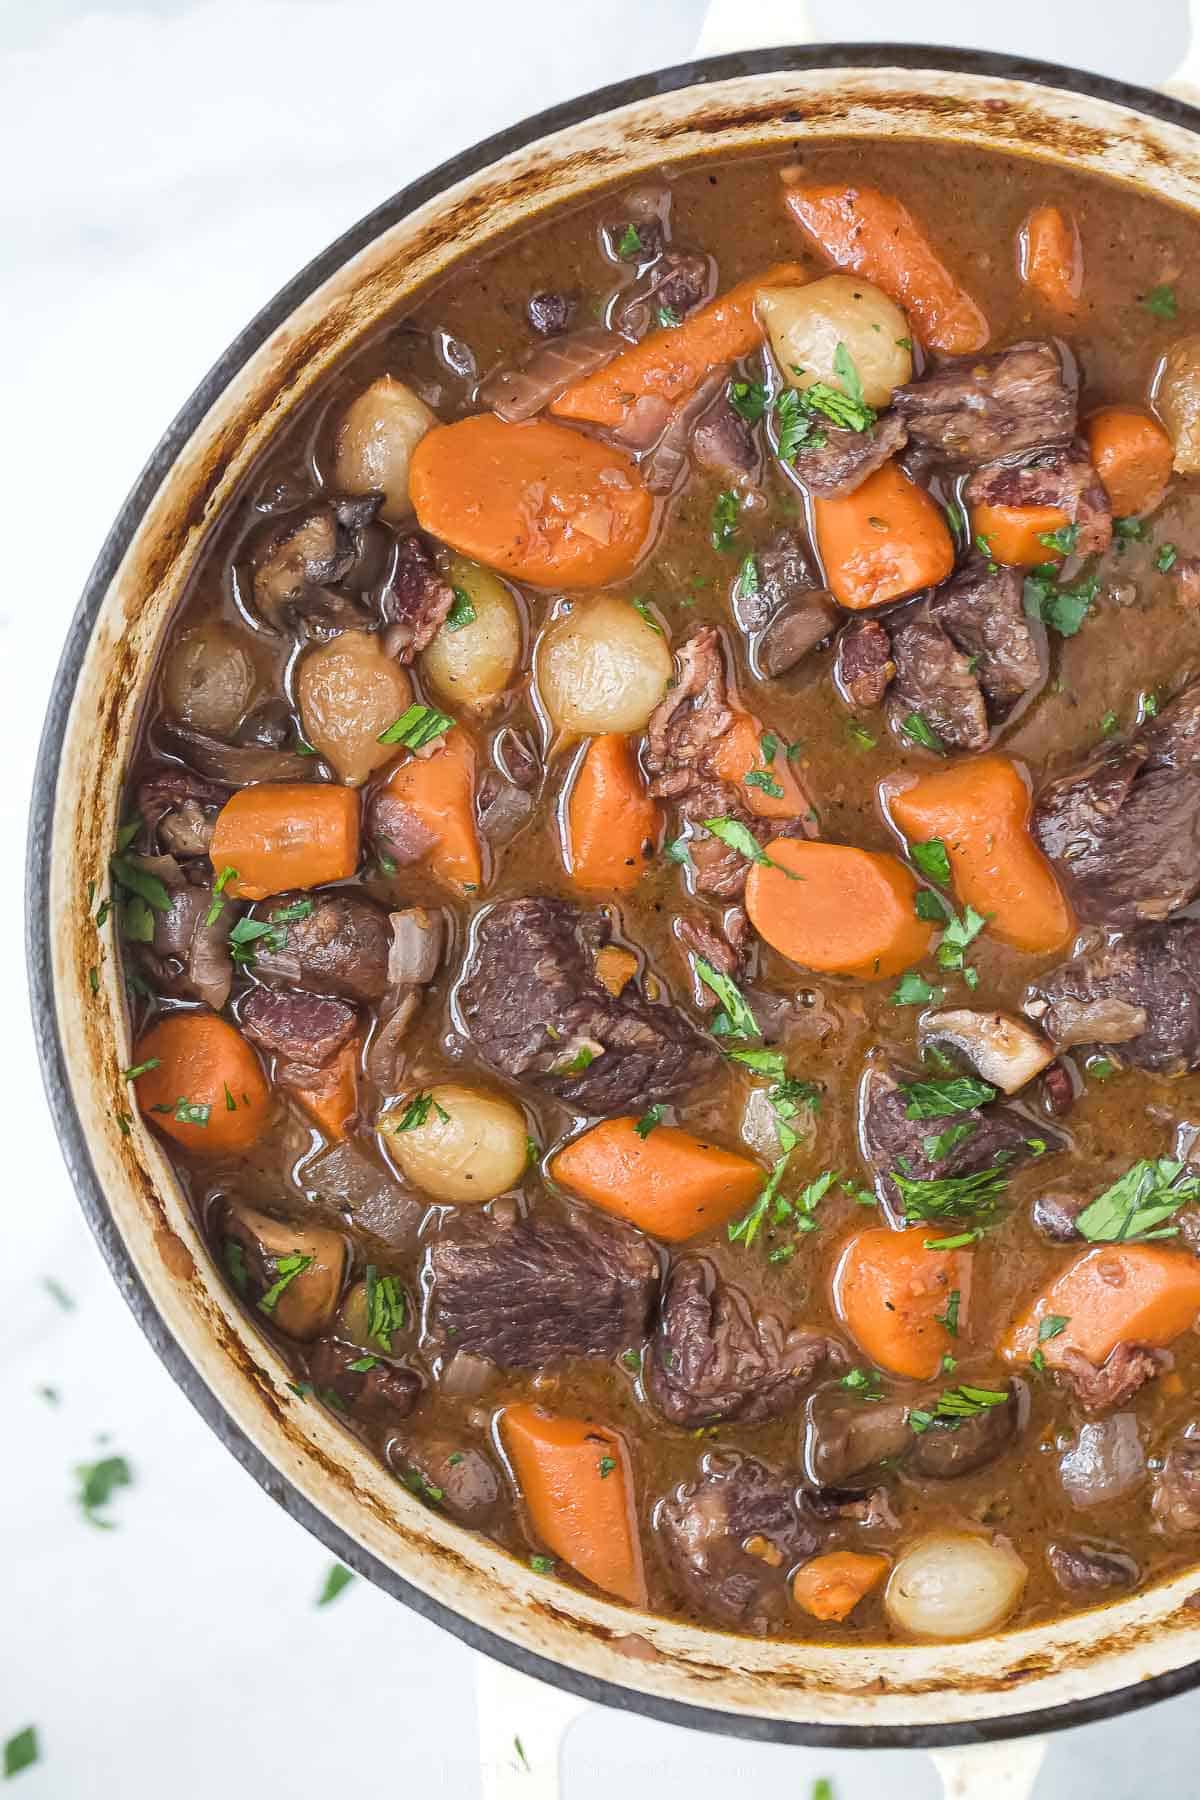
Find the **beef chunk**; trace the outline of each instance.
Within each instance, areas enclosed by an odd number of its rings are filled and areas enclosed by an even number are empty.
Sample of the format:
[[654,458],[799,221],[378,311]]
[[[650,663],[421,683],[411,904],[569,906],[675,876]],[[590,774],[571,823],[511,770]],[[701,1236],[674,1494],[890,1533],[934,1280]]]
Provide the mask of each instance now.
[[1177,1074],[1200,1066],[1200,921],[1181,919],[1173,922],[1143,926],[1093,947],[1049,972],[1033,985],[1025,1008],[1057,1046],[1088,1045],[1115,1050],[1122,1062],[1158,1073]]
[[691,437],[692,452],[698,464],[729,482],[739,479],[753,479],[759,470],[760,457],[751,426],[732,406],[724,390],[714,403],[705,410],[693,429]]
[[1054,1541],[1047,1549],[1047,1561],[1058,1584],[1068,1595],[1084,1597],[1101,1594],[1114,1588],[1134,1585],[1140,1577],[1136,1560],[1122,1551],[1079,1541]]
[[206,855],[211,842],[217,813],[230,797],[231,788],[223,783],[206,779],[179,764],[157,770],[137,786],[137,809],[146,830],[157,838],[164,851],[182,857]]
[[1056,1060],[1047,1067],[1043,1074],[1042,1083],[1045,1102],[1051,1114],[1061,1117],[1070,1112],[1075,1100],[1075,1084],[1069,1066],[1061,1060]]
[[1061,510],[1077,531],[1073,548],[1081,557],[1106,550],[1112,538],[1111,509],[1107,493],[1096,472],[1085,442],[1079,440],[1042,452],[1022,465],[998,464],[979,469],[967,483],[965,496],[970,506],[993,505],[1022,507],[1045,506]]
[[1144,1477],[1145,1461],[1135,1413],[1125,1412],[1081,1426],[1075,1444],[1064,1452],[1059,1463],[1060,1480],[1072,1504],[1081,1510],[1116,1501],[1138,1486]]
[[[723,931],[719,933],[704,919],[698,916],[682,915],[675,920],[675,933],[686,949],[708,961],[713,968],[735,980],[740,976],[749,944],[749,927],[746,915],[741,908],[733,908],[725,921]],[[706,988],[701,1003],[707,1010],[717,1004],[716,997]]]
[[930,603],[930,614],[968,658],[974,676],[987,702],[989,718],[994,722],[1004,718],[1018,701],[1044,681],[1047,669],[1043,633],[1039,640],[1024,612],[1022,575],[1016,568],[991,568],[981,557],[972,557],[959,571],[937,589]]
[[924,604],[903,614],[891,628],[891,645],[896,671],[891,700],[896,715],[901,718],[916,710],[948,748],[963,752],[981,750],[988,742],[989,727],[983,695],[967,658]]
[[756,659],[763,676],[773,680],[788,672],[829,638],[837,626],[842,615],[835,602],[825,591],[813,590],[801,599],[787,603],[771,620],[762,633],[756,648]]
[[276,991],[256,986],[245,996],[241,1006],[241,1028],[254,1043],[277,1057],[275,1076],[279,1084],[316,1093],[330,1093],[336,1085],[336,1071],[329,1066],[354,1033],[358,1015],[342,1000],[322,998],[299,991]]
[[1168,1450],[1161,1470],[1156,1474],[1150,1508],[1159,1526],[1167,1532],[1200,1532],[1200,1438],[1190,1426],[1187,1431],[1175,1439]]
[[[1010,1170],[1033,1156],[1030,1139],[1046,1144],[1044,1155],[1064,1147],[1064,1138],[1040,1120],[1036,1125],[1015,1106],[1000,1102],[926,1119],[911,1119],[906,1115],[909,1102],[905,1086],[922,1078],[905,1072],[871,1068],[864,1075],[860,1098],[861,1137],[864,1155],[894,1208],[902,1210],[898,1189],[891,1177],[896,1168],[916,1180],[961,1176],[997,1165]],[[926,1144],[954,1125],[972,1125],[971,1133],[934,1158]]]
[[[667,1005],[651,1005],[630,982],[616,998],[594,976],[595,953],[611,938],[611,924],[602,912],[585,912],[560,899],[526,898],[500,902],[483,915],[458,993],[461,1017],[480,1057],[507,1077],[526,1081],[553,1094],[580,1111],[606,1116],[692,1092],[719,1067],[719,1053],[680,1012]],[[570,1069],[585,1048],[593,1058],[584,1068]]]
[[526,304],[527,315],[531,329],[540,336],[547,337],[558,335],[566,331],[570,323],[575,303],[571,297],[561,292],[546,290],[531,294]]
[[975,1473],[1007,1450],[1017,1437],[1028,1410],[1028,1397],[1022,1384],[1010,1380],[1008,1400],[951,1425],[934,1422],[924,1432],[916,1434],[905,1464],[907,1471],[921,1479],[949,1480]]
[[738,610],[738,620],[745,630],[760,630],[781,608],[810,595],[816,590],[816,579],[802,534],[794,528],[784,527],[773,534],[756,554],[759,585],[755,594],[740,599],[734,604],[739,608],[756,608],[754,615]]
[[484,1452],[445,1433],[426,1433],[397,1446],[405,1484],[457,1521],[476,1529],[486,1529],[498,1513],[503,1493],[501,1479],[495,1465]]
[[911,440],[934,451],[947,460],[974,467],[1021,451],[1068,442],[1076,431],[1077,395],[1065,385],[1059,355],[1050,343],[1030,341],[990,355],[949,359],[921,378],[894,391],[893,406],[906,425]]
[[[658,315],[662,308],[681,318],[702,302],[709,293],[713,266],[709,258],[699,253],[667,248],[658,255],[649,269],[638,279],[619,304],[613,321],[616,329],[628,338],[639,339],[660,323]],[[653,251],[645,246],[636,260],[644,261]],[[660,228],[655,221],[649,228],[655,238]],[[648,227],[639,225],[638,232],[645,233]]]
[[431,1288],[429,1326],[437,1338],[454,1349],[485,1357],[504,1368],[525,1368],[573,1357],[610,1356],[642,1342],[658,1285],[658,1257],[646,1240],[632,1230],[582,1213],[572,1219],[543,1215],[506,1221],[469,1215],[458,1218],[432,1245],[427,1262]]
[[794,1407],[821,1364],[844,1361],[840,1348],[828,1338],[813,1332],[788,1328],[772,1313],[756,1313],[741,1290],[723,1280],[707,1259],[686,1256],[675,1264],[668,1279],[646,1381],[651,1399],[670,1423],[690,1427],[736,1417],[748,1423],[778,1416]]
[[887,412],[866,431],[854,431],[831,425],[822,427],[825,444],[799,450],[792,465],[797,476],[812,492],[823,497],[849,495],[906,444],[908,434],[902,419],[896,412]]
[[888,1489],[882,1485],[866,1490],[842,1487],[805,1488],[804,1495],[805,1504],[818,1519],[840,1519],[850,1521],[866,1530],[896,1530],[900,1522],[893,1509]]
[[402,1420],[413,1411],[422,1390],[420,1375],[404,1365],[370,1352],[375,1358],[374,1366],[366,1370],[355,1369],[352,1365],[365,1360],[363,1347],[326,1337],[315,1345],[308,1357],[308,1375],[319,1395],[330,1393],[355,1415]]
[[820,1487],[838,1487],[875,1465],[898,1460],[911,1449],[913,1441],[906,1405],[901,1401],[860,1399],[850,1396],[847,1390],[837,1384],[820,1389],[809,1401],[806,1416],[804,1449],[805,1469],[810,1479]]
[[732,610],[741,629],[755,639],[754,656],[759,672],[772,679],[788,671],[832,632],[842,614],[827,592],[817,588],[803,539],[795,529],[783,528],[772,536],[757,555],[758,587],[747,595],[740,580],[735,587]]
[[364,896],[341,891],[312,896],[296,891],[277,894],[255,910],[267,922],[281,914],[299,910],[301,916],[276,923],[275,930],[281,940],[276,948],[260,948],[275,941],[273,937],[260,939],[255,947],[255,972],[263,979],[280,981],[366,1003],[382,999],[388,984],[388,961],[392,935],[387,913]]
[[896,671],[890,638],[885,626],[873,618],[848,625],[839,635],[836,668],[837,680],[854,707],[867,709],[880,706]]
[[1058,1375],[1071,1389],[1085,1412],[1092,1413],[1103,1412],[1124,1404],[1148,1381],[1170,1366],[1173,1360],[1169,1352],[1134,1343],[1118,1343],[1101,1367],[1097,1367],[1079,1352],[1069,1349],[1063,1352]]
[[1200,894],[1200,685],[1185,691],[1157,718],[1126,739],[1105,744],[1076,769],[1051,782],[1038,797],[1032,820],[1032,832],[1067,888],[1081,919],[1124,926],[1164,918]]
[[683,1485],[661,1502],[656,1519],[671,1578],[681,1598],[698,1612],[745,1631],[763,1633],[781,1626],[788,1612],[787,1576],[797,1563],[812,1557],[821,1545],[821,1534],[800,1502],[793,1484],[753,1458],[715,1454],[705,1457],[697,1480]]
[[453,606],[453,588],[441,575],[426,544],[419,534],[413,533],[399,540],[389,583],[381,602],[382,618],[390,629],[385,640],[389,651],[403,664],[409,663],[433,638]]

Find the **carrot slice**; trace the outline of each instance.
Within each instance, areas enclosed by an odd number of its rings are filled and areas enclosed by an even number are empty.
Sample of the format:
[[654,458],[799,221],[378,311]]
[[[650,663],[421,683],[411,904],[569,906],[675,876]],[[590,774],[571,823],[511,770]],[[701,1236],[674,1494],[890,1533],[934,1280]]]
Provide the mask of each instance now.
[[[1200,1309],[1200,1264],[1190,1253],[1144,1244],[1110,1244],[1083,1251],[1031,1301],[1010,1326],[999,1347],[1007,1361],[1027,1363],[1038,1349],[1049,1367],[1062,1366],[1069,1350],[1080,1353],[1098,1368],[1120,1342],[1135,1342],[1162,1349],[1193,1324]],[[1039,1328],[1046,1317],[1065,1321],[1060,1331],[1039,1342]]]
[[958,1291],[957,1327],[961,1334],[966,1317],[973,1259],[966,1250],[926,1250],[926,1241],[938,1233],[927,1224],[899,1230],[873,1226],[850,1239],[837,1264],[832,1279],[833,1304],[856,1342],[873,1363],[899,1376],[918,1380],[931,1379],[940,1369],[943,1355],[953,1350],[956,1341],[943,1322],[951,1295]]
[[971,509],[971,528],[973,540],[984,548],[991,559],[1005,565],[1029,566],[1062,561],[1064,554],[1061,550],[1042,542],[1042,537],[1060,530],[1070,522],[1066,512],[1053,506],[1019,506],[999,504],[979,504]]
[[431,754],[407,756],[385,777],[386,793],[415,816],[433,840],[427,853],[433,873],[459,891],[474,891],[482,884],[482,861],[474,809],[476,755],[472,739],[458,726],[437,740]]
[[954,546],[943,514],[926,491],[908,480],[896,462],[887,462],[852,493],[838,498],[813,498],[817,544],[831,592],[842,605],[855,611],[877,606],[938,584],[950,574],[954,563]]
[[648,795],[629,739],[624,734],[612,733],[591,739],[572,786],[567,812],[568,836],[568,870],[576,887],[587,893],[629,892],[636,886],[658,846],[661,834],[661,808]]
[[360,802],[356,791],[339,785],[296,783],[260,783],[235,792],[217,816],[209,853],[215,870],[235,869],[225,891],[232,897],[256,900],[293,888],[306,889],[350,878],[358,868],[360,835]]
[[1157,420],[1135,409],[1116,406],[1098,408],[1086,421],[1084,429],[1094,466],[1107,493],[1115,515],[1121,517],[1151,512],[1162,501],[1171,475],[1173,452],[1172,441]]
[[745,909],[759,936],[790,960],[810,969],[876,979],[892,977],[921,959],[929,950],[933,928],[914,913],[918,886],[910,870],[896,856],[826,842],[779,838],[766,845],[768,863],[751,866],[745,888]]
[[336,1084],[330,1092],[291,1088],[291,1095],[330,1143],[338,1143],[345,1140],[350,1122],[358,1108],[358,1084],[361,1043],[356,1037],[341,1048],[334,1061]]
[[738,787],[740,796],[749,810],[758,816],[770,819],[790,819],[809,813],[812,803],[792,771],[782,744],[778,744],[769,760],[763,750],[764,730],[759,720],[748,713],[738,711],[731,725],[712,748],[709,758],[711,765],[722,778]]
[[647,1593],[634,1505],[632,1468],[624,1440],[617,1432],[583,1419],[551,1415],[528,1404],[513,1404],[502,1410],[499,1422],[500,1439],[509,1460],[535,1536],[550,1551],[600,1589],[633,1605],[646,1605]]
[[1083,277],[1082,251],[1077,226],[1055,206],[1044,205],[1034,209],[1020,231],[1018,260],[1021,279],[1048,308],[1067,317],[1073,317],[1077,312]]
[[1015,948],[1034,953],[1053,951],[1065,944],[1073,930],[1073,916],[1050,867],[1028,831],[1031,797],[1014,763],[1000,755],[970,759],[919,779],[914,785],[890,797],[892,819],[910,841],[943,840],[959,899],[987,916],[994,937]]
[[643,1138],[637,1131],[633,1116],[605,1120],[581,1134],[555,1156],[550,1165],[551,1176],[563,1186],[607,1212],[631,1222],[650,1235],[667,1242],[683,1241],[703,1230],[722,1225],[750,1203],[763,1185],[763,1169],[747,1158],[704,1141],[683,1130],[660,1124]]
[[646,546],[655,507],[633,460],[623,451],[543,419],[510,425],[488,412],[432,429],[416,446],[410,467],[409,492],[421,527],[465,555],[519,580],[542,586],[598,587],[630,576]]
[[888,1558],[882,1555],[842,1550],[815,1557],[800,1568],[792,1579],[793,1600],[803,1610],[821,1621],[843,1621],[863,1598],[877,1586],[887,1573],[890,1566]]
[[657,330],[566,390],[549,408],[552,413],[563,418],[617,428],[625,423],[639,398],[656,397],[672,408],[687,397],[712,368],[748,355],[762,340],[763,329],[754,312],[759,288],[803,282],[807,278],[801,264],[783,263],[741,283],[688,316],[679,326]]
[[790,213],[836,268],[847,269],[871,281],[907,311],[924,343],[945,353],[969,353],[980,350],[989,339],[989,325],[983,313],[948,270],[907,208],[895,198],[869,186],[810,186],[788,180],[783,198]]
[[141,1036],[134,1049],[134,1065],[155,1064],[136,1079],[135,1090],[141,1111],[160,1130],[190,1150],[216,1155],[247,1150],[261,1137],[272,1117],[270,1089],[253,1047],[232,1025],[210,1011],[169,1014]]

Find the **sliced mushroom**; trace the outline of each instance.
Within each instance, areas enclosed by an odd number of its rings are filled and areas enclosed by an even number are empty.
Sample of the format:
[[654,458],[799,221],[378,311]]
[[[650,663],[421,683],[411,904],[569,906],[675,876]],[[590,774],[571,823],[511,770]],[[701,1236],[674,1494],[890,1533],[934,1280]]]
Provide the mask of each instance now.
[[[283,1333],[300,1341],[311,1341],[331,1326],[345,1274],[347,1256],[345,1239],[337,1232],[309,1225],[289,1224],[242,1205],[228,1207],[223,1226],[225,1261],[240,1292],[248,1299],[252,1294],[257,1310]],[[231,1242],[240,1249],[240,1255],[230,1249]]]
[[928,1016],[922,1026],[922,1044],[949,1045],[963,1057],[982,1079],[1010,1095],[1018,1091],[1055,1060],[1056,1051],[1041,1034],[1019,1018],[1001,1011],[987,1012],[961,1008],[942,1011]]
[[298,782],[312,780],[314,758],[299,753],[254,746],[233,745],[165,719],[158,727],[158,735],[167,750],[177,755],[200,774],[234,788],[260,782]]

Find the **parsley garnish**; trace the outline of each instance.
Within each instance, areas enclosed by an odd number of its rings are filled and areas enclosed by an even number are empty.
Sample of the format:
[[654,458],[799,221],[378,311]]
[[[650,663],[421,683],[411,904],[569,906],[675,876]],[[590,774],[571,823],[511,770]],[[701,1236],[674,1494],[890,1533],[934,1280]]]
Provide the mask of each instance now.
[[218,920],[225,904],[221,897],[227,884],[238,879],[238,871],[226,864],[214,880],[212,891],[213,897],[205,918],[205,926],[211,928]]
[[432,1093],[419,1092],[408,1104],[398,1123],[389,1127],[395,1134],[407,1132],[421,1127],[426,1122],[433,1103]]
[[752,769],[743,777],[744,785],[756,788],[772,798],[783,798],[784,788],[766,770]]
[[957,1337],[959,1333],[959,1317],[961,1302],[961,1291],[955,1287],[949,1294],[944,1314],[934,1314],[935,1321],[941,1324],[950,1336]]
[[693,964],[699,980],[717,998],[720,1008],[713,1025],[714,1034],[720,1036],[762,1037],[754,1015],[744,997],[734,982],[702,957],[693,956]]
[[78,1501],[85,1517],[92,1525],[105,1530],[115,1529],[113,1520],[101,1516],[101,1510],[108,1507],[116,1490],[132,1486],[132,1472],[128,1462],[123,1456],[111,1456],[89,1464],[77,1465],[75,1471],[79,1484]]
[[36,1727],[30,1725],[17,1732],[3,1744],[3,1775],[6,1780],[15,1776],[37,1763],[40,1753]]
[[393,1349],[393,1334],[403,1329],[406,1319],[407,1304],[404,1290],[395,1276],[380,1276],[375,1265],[371,1264],[365,1269],[365,1294],[368,1340],[376,1342],[389,1355]]
[[608,1455],[600,1457],[598,1465],[599,1473],[601,1479],[607,1478],[617,1467],[616,1459]]
[[453,589],[453,603],[444,621],[445,628],[451,632],[455,632],[476,621],[477,614],[469,592],[456,585]]
[[1078,1215],[1076,1226],[1082,1236],[1092,1242],[1119,1242],[1176,1236],[1178,1228],[1166,1224],[1181,1206],[1200,1198],[1200,1177],[1183,1173],[1185,1164],[1172,1158],[1140,1160]]
[[629,222],[624,227],[615,244],[617,255],[623,260],[630,260],[638,256],[643,248],[639,231],[633,223]]
[[891,1004],[896,1006],[914,1005],[939,1004],[944,997],[944,989],[931,986],[916,970],[909,970],[902,975],[898,984],[889,997]]
[[224,1264],[236,1291],[243,1298],[248,1290],[249,1276],[244,1246],[239,1240],[227,1236],[223,1242],[222,1251]]
[[840,1378],[840,1385],[861,1398],[869,1400],[877,1400],[882,1398],[884,1392],[880,1375],[877,1371],[854,1367]]
[[736,540],[740,503],[739,496],[732,490],[723,490],[717,497],[713,505],[710,524],[710,540],[714,549],[723,552],[731,551]]
[[231,929],[228,937],[232,959],[238,965],[249,966],[255,962],[257,952],[252,946],[257,945],[269,953],[276,953],[285,947],[287,940],[287,931],[267,921],[242,916]]
[[272,911],[269,916],[272,923],[287,923],[294,922],[311,915],[315,908],[315,902],[310,898],[304,897],[282,908]]
[[924,842],[909,843],[909,854],[916,868],[927,879],[941,886],[949,886],[951,874],[948,856],[943,839],[934,838]]
[[[751,862],[775,869],[790,880],[803,880],[801,876],[769,858],[749,828],[737,820],[728,818],[712,818],[703,821],[704,827],[714,836]],[[764,776],[764,780],[751,784],[747,776],[746,784],[764,787],[764,781],[770,781],[770,776]],[[781,795],[783,790],[776,784],[772,784]]]
[[935,1078],[904,1084],[903,1091],[907,1098],[906,1117],[915,1120],[942,1118],[957,1112],[966,1112],[996,1100],[998,1091],[994,1086],[974,1076],[961,1075],[947,1078]]
[[1172,286],[1163,284],[1153,288],[1141,299],[1141,306],[1158,318],[1170,321],[1176,318],[1178,309],[1176,296]]
[[661,636],[662,628],[654,618],[646,601],[640,597],[634,597],[631,601],[633,608],[647,625]]
[[742,598],[750,597],[760,590],[760,582],[756,559],[753,552],[748,552],[741,563],[734,591],[735,597]]
[[877,739],[862,726],[852,721],[847,723],[847,734],[858,749],[865,751],[872,749],[877,746]]
[[1042,622],[1062,636],[1073,636],[1079,631],[1100,588],[1100,582],[1094,577],[1082,579],[1072,586],[1058,587],[1050,575],[1035,569],[1024,581],[1024,609],[1027,616]]
[[965,951],[984,929],[988,919],[968,905],[962,916],[952,915],[945,927],[937,952],[937,959],[940,966],[949,970],[962,970],[967,973],[964,958]]
[[732,381],[729,386],[728,395],[731,405],[749,425],[754,425],[760,421],[766,409],[768,398],[767,389],[763,384],[741,381]]
[[273,1259],[273,1270],[276,1278],[264,1293],[258,1303],[259,1310],[269,1314],[274,1312],[279,1300],[290,1284],[314,1262],[314,1256],[294,1251]]
[[1079,535],[1079,528],[1077,524],[1070,523],[1053,531],[1037,534],[1038,542],[1048,548],[1060,552],[1067,557],[1075,550]]
[[316,1602],[318,1608],[326,1606],[336,1599],[355,1578],[354,1573],[339,1563],[334,1563],[329,1569]]
[[548,1556],[536,1554],[529,1558],[530,1568],[535,1572],[541,1574],[547,1574],[553,1571],[555,1564],[554,1559]]
[[890,1174],[900,1194],[907,1220],[937,1220],[987,1214],[993,1211],[998,1197],[1008,1184],[1007,1164],[1010,1159],[1009,1153],[1000,1152],[991,1167],[964,1175],[923,1179],[911,1178],[895,1168]]
[[126,1081],[135,1081],[143,1075],[159,1067],[161,1059],[153,1057],[121,1071],[121,1078]]
[[974,1134],[978,1128],[978,1121],[970,1120],[952,1124],[936,1135],[926,1136],[923,1140],[924,1153],[931,1162],[938,1162],[945,1158],[951,1150]]
[[661,1123],[665,1108],[660,1104],[654,1104],[635,1123],[635,1133],[644,1141],[657,1126]]
[[139,898],[155,911],[166,913],[170,910],[171,902],[169,892],[160,878],[143,869],[137,861],[118,855],[110,857],[110,871],[115,882],[127,893]]
[[911,1429],[919,1435],[936,1422],[954,1428],[964,1419],[974,1417],[1009,1401],[1009,1390],[992,1390],[964,1384],[958,1387],[946,1390],[940,1395],[933,1411],[910,1409],[908,1419]]
[[1101,735],[1107,738],[1119,733],[1120,727],[1117,715],[1111,709],[1102,718],[1100,722]]
[[1039,1321],[1038,1332],[1038,1342],[1043,1343],[1052,1339],[1062,1333],[1070,1322],[1069,1317],[1061,1315],[1046,1315]]
[[1169,572],[1176,562],[1178,554],[1177,547],[1172,543],[1163,543],[1157,552],[1154,563],[1156,570],[1162,573]]
[[952,499],[944,503],[944,510],[952,536],[959,538],[965,538],[967,531],[967,522],[962,508],[956,500]]
[[919,711],[912,711],[901,722],[901,729],[913,742],[939,755],[946,756],[946,748],[943,741]]
[[656,318],[660,327],[666,329],[673,329],[678,327],[682,321],[680,315],[675,309],[668,305],[661,305],[656,308]]
[[388,745],[402,745],[414,751],[422,748],[453,727],[454,719],[437,710],[419,703],[412,703],[394,723],[378,736],[377,742]]

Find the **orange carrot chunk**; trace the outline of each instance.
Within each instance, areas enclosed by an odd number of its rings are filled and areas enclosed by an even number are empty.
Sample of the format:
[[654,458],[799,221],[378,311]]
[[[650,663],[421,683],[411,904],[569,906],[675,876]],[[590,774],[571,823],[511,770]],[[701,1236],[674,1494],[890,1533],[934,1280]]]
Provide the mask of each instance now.
[[928,953],[933,927],[915,916],[917,884],[909,869],[894,855],[819,841],[779,838],[766,845],[767,864],[753,864],[744,889],[746,911],[759,936],[790,960],[806,968],[880,980],[897,974]]
[[1021,506],[1001,504],[978,504],[971,509],[971,529],[973,541],[985,548],[990,559],[1005,565],[1030,566],[1061,561],[1064,554],[1061,550],[1042,541],[1043,537],[1058,531],[1070,523],[1067,512],[1052,506]]
[[341,1048],[332,1065],[333,1085],[328,1089],[291,1089],[290,1094],[330,1143],[338,1143],[345,1140],[351,1120],[357,1111],[358,1097],[359,1062],[362,1045],[356,1037]]
[[755,299],[760,288],[803,282],[806,274],[800,264],[788,263],[771,267],[759,275],[741,283],[688,316],[679,326],[657,330],[566,390],[549,408],[558,417],[612,427],[624,425],[639,399],[654,397],[671,409],[688,396],[711,369],[749,354],[762,340],[762,327],[755,315]]
[[721,778],[737,786],[741,800],[756,816],[772,819],[791,819],[811,812],[811,802],[791,769],[783,744],[778,743],[769,761],[763,750],[764,729],[758,719],[746,712],[737,712],[730,726],[710,751],[709,762]]
[[852,493],[838,498],[813,498],[817,543],[831,593],[844,606],[855,611],[876,606],[936,585],[949,576],[954,564],[954,547],[943,513],[925,490],[911,483],[894,461],[886,463]]
[[134,1089],[142,1113],[161,1131],[191,1150],[215,1155],[248,1150],[260,1137],[272,1119],[271,1092],[254,1049],[236,1028],[210,1011],[170,1014],[142,1035],[134,1049],[134,1067],[153,1064],[135,1079]]
[[943,1355],[953,1351],[956,1341],[944,1324],[948,1300],[956,1289],[960,1296],[956,1320],[960,1335],[965,1326],[973,1260],[966,1250],[927,1250],[924,1244],[939,1233],[927,1224],[900,1230],[876,1226],[860,1232],[849,1241],[836,1266],[832,1283],[834,1305],[852,1336],[871,1362],[896,1375],[917,1380],[931,1379],[940,1370]]
[[884,1555],[844,1551],[830,1552],[813,1558],[798,1570],[792,1581],[793,1599],[800,1608],[818,1620],[842,1622],[858,1603],[882,1581],[891,1564]]
[[430,841],[427,858],[434,874],[458,891],[475,891],[482,883],[482,862],[474,808],[476,756],[471,738],[458,726],[439,737],[430,755],[408,755],[386,777],[383,792],[374,800],[375,817],[382,832],[386,836],[389,807],[393,802],[414,816]]
[[985,315],[948,270],[907,208],[897,199],[869,186],[810,186],[785,178],[784,205],[830,262],[875,283],[911,316],[919,336],[928,346],[947,353],[971,353],[979,350],[988,342],[989,328]]
[[658,846],[661,833],[661,809],[647,793],[630,741],[624,734],[612,733],[591,739],[571,789],[568,811],[569,872],[576,887],[590,894],[629,892],[636,886]]
[[1002,942],[1031,953],[1049,952],[1065,945],[1073,930],[1072,914],[1051,869],[1029,832],[1030,796],[1018,770],[1008,758],[983,755],[923,777],[889,800],[892,817],[909,841],[943,840],[959,899],[988,917],[991,931]]
[[1115,516],[1122,517],[1149,513],[1162,501],[1171,475],[1173,452],[1172,442],[1160,424],[1150,416],[1133,408],[1111,406],[1098,409],[1086,420],[1084,428],[1094,466],[1107,493]]
[[352,877],[358,868],[360,837],[360,801],[356,791],[339,785],[276,783],[261,783],[236,791],[218,814],[209,853],[215,870],[235,869],[225,889],[230,897],[258,900],[291,888],[307,889]]
[[552,1416],[529,1404],[514,1404],[502,1410],[499,1426],[501,1441],[512,1468],[534,1535],[546,1548],[599,1589],[633,1605],[645,1605],[647,1593],[634,1507],[632,1470],[627,1450],[620,1434],[584,1419]]
[[632,1223],[651,1236],[674,1243],[723,1224],[748,1205],[762,1187],[764,1171],[752,1160],[704,1141],[683,1130],[660,1124],[644,1138],[638,1134],[634,1116],[604,1120],[566,1145],[551,1161],[550,1175],[564,1187],[607,1212]]
[[[1200,1263],[1188,1252],[1137,1243],[1104,1245],[1082,1252],[1016,1317],[1001,1343],[1001,1352],[1009,1362],[1027,1363],[1038,1349],[1047,1366],[1063,1366],[1073,1350],[1099,1368],[1119,1342],[1133,1342],[1163,1349],[1193,1324],[1200,1309]],[[1058,1332],[1040,1341],[1039,1328],[1044,1319],[1066,1320]]]
[[415,448],[410,471],[410,496],[421,527],[460,552],[515,579],[542,586],[598,587],[630,576],[646,546],[655,509],[634,462],[624,451],[543,419],[510,425],[488,412],[430,430]]
[[1045,205],[1034,209],[1019,234],[1019,268],[1022,280],[1048,308],[1066,317],[1073,317],[1077,312],[1083,277],[1083,260],[1078,230],[1075,223],[1054,206]]

